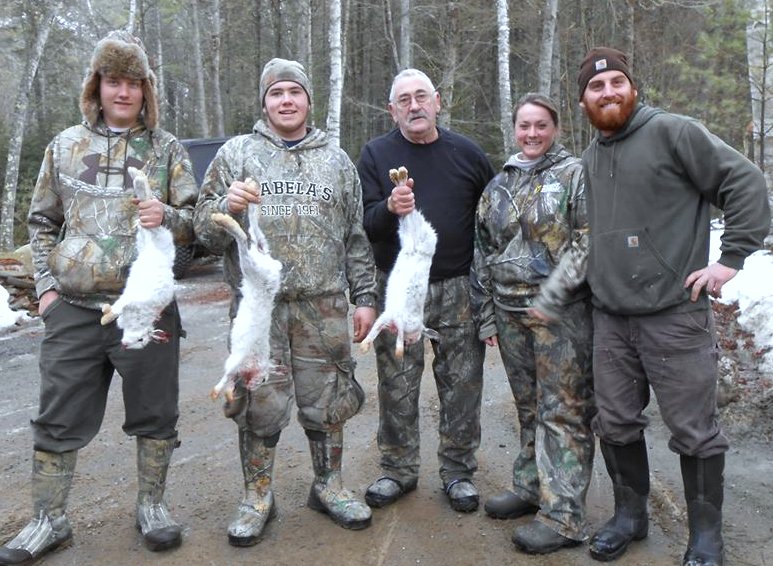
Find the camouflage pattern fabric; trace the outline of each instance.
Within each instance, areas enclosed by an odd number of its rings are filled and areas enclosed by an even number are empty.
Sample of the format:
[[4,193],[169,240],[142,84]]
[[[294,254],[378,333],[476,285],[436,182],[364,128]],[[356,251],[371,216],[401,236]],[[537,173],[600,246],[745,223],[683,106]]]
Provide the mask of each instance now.
[[139,126],[121,134],[110,133],[102,124],[92,128],[84,124],[69,128],[57,135],[47,147],[30,206],[28,222],[38,296],[55,288],[69,303],[98,310],[103,302],[112,303],[122,291],[135,251],[134,242],[138,208],[131,202],[134,197],[132,180],[127,172],[129,165],[144,170],[148,176],[154,195],[165,204],[164,225],[172,231],[177,244],[193,242],[192,216],[198,193],[187,152],[171,134],[159,129],[151,131]]
[[[494,305],[507,309],[520,308],[539,293],[540,286],[548,278],[565,255],[574,264],[584,265],[587,257],[588,229],[582,163],[556,142],[539,162],[529,169],[522,168],[514,155],[505,163],[504,168],[487,186],[479,202],[476,216],[475,253],[471,275],[474,307],[481,324],[481,340],[496,334]],[[584,269],[579,276],[556,301],[563,300],[572,295],[584,280]],[[560,310],[561,303],[556,303],[553,310]]]
[[[237,251],[233,238],[211,220],[212,212],[226,212],[226,193],[232,181],[253,178],[260,187],[260,222],[273,256],[283,263],[282,279],[278,300],[293,300],[348,292],[353,304],[371,306],[375,304],[375,281],[372,251],[362,225],[362,196],[359,178],[351,161],[343,150],[329,144],[325,133],[313,128],[302,141],[290,148],[261,120],[256,123],[253,134],[231,138],[219,150],[205,175],[194,221],[197,237],[212,251],[224,254],[224,269],[227,282],[236,290],[241,278]],[[244,225],[244,214],[237,218]]]
[[585,496],[591,479],[594,450],[594,438],[590,428],[590,422],[595,412],[592,370],[592,310],[588,299],[567,306],[561,321],[547,324],[522,313],[514,313],[496,308],[496,320],[500,352],[517,408],[520,433],[520,452],[513,465],[513,487],[515,494],[541,507],[537,518],[563,536],[576,540],[585,540]]
[[364,400],[364,392],[353,376],[355,363],[352,359],[348,323],[348,304],[343,294],[293,301],[280,301],[275,304],[272,318],[271,339],[271,357],[276,366],[267,379],[253,391],[248,391],[238,382],[233,401],[225,405],[225,415],[234,419],[241,429],[248,430],[260,437],[269,437],[281,431],[289,422],[294,397],[298,408],[298,418],[304,429],[325,432],[334,430],[358,412]]
[[[433,369],[440,405],[438,458],[441,478],[444,485],[457,478],[471,478],[477,467],[475,453],[480,443],[480,419],[484,346],[477,338],[477,330],[470,307],[468,277],[459,277],[430,283],[424,311],[425,325],[439,333],[440,340],[431,342],[434,354]],[[395,335],[385,331],[374,342],[377,358],[379,385],[379,419],[378,442],[381,453],[381,466],[386,476],[396,479],[404,485],[415,485],[418,477],[420,460],[419,451],[419,397],[425,357],[423,340],[406,347],[403,360],[395,359]],[[381,290],[385,288],[387,275],[379,270],[378,277]],[[380,305],[383,309],[383,292]]]

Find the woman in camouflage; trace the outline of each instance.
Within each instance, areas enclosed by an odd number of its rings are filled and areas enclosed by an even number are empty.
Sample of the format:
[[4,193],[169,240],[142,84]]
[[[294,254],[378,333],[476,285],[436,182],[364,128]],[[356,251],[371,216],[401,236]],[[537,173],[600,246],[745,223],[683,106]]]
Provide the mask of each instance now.
[[[579,274],[583,274],[587,236],[583,174],[581,160],[572,156],[557,140],[559,134],[557,106],[547,97],[533,93],[525,95],[515,107],[514,133],[521,152],[510,157],[499,174],[487,185],[477,209],[475,260],[471,277],[474,301],[481,324],[479,338],[491,347],[498,345],[518,411],[521,450],[513,465],[513,487],[485,501],[485,511],[492,517],[506,519],[537,513],[533,521],[517,528],[512,541],[524,552],[544,554],[579,543],[587,538],[584,527],[585,497],[591,474],[594,440],[589,425],[593,413],[592,360],[592,323],[588,289],[583,284],[569,293],[560,317],[538,302],[541,287],[559,262],[573,262]],[[541,312],[556,317],[550,321],[529,315],[538,304]]]

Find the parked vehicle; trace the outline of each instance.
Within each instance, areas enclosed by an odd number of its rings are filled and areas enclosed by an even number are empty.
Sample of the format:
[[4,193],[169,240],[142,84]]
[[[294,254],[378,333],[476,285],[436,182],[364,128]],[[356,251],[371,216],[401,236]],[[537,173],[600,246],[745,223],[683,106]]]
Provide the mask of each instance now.
[[[188,152],[192,163],[194,176],[198,187],[201,187],[206,170],[218,150],[229,137],[220,137],[216,138],[201,138],[180,140]],[[195,243],[187,246],[176,246],[176,254],[173,268],[175,279],[183,279],[193,260],[197,257],[208,254],[204,247]]]

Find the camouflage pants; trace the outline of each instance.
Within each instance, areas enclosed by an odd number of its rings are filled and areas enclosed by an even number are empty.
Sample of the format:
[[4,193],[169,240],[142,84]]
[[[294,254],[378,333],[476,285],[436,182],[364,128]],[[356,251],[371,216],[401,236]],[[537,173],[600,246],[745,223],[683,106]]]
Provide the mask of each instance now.
[[585,540],[585,498],[591,477],[595,442],[589,425],[595,411],[592,374],[592,322],[590,302],[581,301],[568,306],[561,320],[547,325],[522,313],[515,313],[496,308],[496,319],[500,352],[517,408],[520,431],[520,452],[513,465],[513,487],[515,493],[540,507],[537,518],[563,536],[576,540]]
[[[458,478],[471,478],[477,467],[475,453],[480,443],[480,417],[484,347],[477,337],[477,328],[471,316],[469,293],[469,281],[466,276],[430,283],[424,311],[426,326],[438,332],[440,340],[431,342],[434,354],[433,369],[440,404],[438,457],[441,477],[444,484]],[[379,422],[378,443],[381,454],[381,466],[386,476],[396,479],[406,485],[416,485],[420,464],[419,443],[419,403],[421,378],[424,370],[424,340],[406,347],[403,360],[395,359],[395,336],[389,332],[382,332],[375,342],[378,372]],[[378,280],[382,300],[386,283],[386,274],[379,271]]]
[[341,294],[288,301],[277,301],[273,310],[270,342],[272,361],[275,365],[267,380],[251,392],[238,383],[234,395],[234,400],[224,406],[226,416],[234,419],[240,429],[248,430],[260,437],[270,437],[280,432],[289,422],[294,398],[298,408],[298,419],[304,429],[326,432],[336,429],[358,412],[364,400],[364,391],[354,378],[354,362],[351,357],[351,341],[348,329],[348,304],[345,296]]

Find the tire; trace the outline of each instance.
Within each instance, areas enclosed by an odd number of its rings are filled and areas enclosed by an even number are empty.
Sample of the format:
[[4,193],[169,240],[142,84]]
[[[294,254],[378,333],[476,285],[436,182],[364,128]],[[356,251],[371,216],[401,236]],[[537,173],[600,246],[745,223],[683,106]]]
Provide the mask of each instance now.
[[173,266],[173,272],[175,279],[180,279],[184,278],[195,256],[195,245],[188,245],[186,246],[176,246],[175,251],[175,260]]

